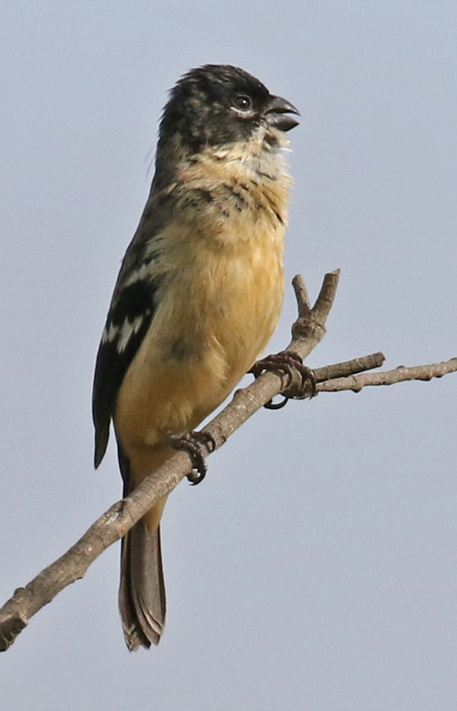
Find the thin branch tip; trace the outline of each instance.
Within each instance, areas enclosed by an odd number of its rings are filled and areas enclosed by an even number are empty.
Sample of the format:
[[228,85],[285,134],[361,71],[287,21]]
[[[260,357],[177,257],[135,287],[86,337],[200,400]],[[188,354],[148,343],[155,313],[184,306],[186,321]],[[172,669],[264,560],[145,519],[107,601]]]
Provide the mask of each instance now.
[[292,280],[292,285],[294,290],[297,303],[298,310],[299,316],[305,316],[308,311],[311,310],[311,303],[307,289],[304,281],[302,275],[298,274]]
[[[153,472],[126,498],[114,504],[92,524],[80,539],[64,554],[35,577],[26,587],[18,588],[12,597],[0,610],[0,652],[8,649],[33,615],[71,583],[83,577],[89,566],[109,546],[124,536],[131,527],[145,515],[159,499],[171,492],[190,471],[189,455],[178,451],[163,465]],[[443,363],[408,368],[403,366],[392,371],[380,372],[365,372],[381,366],[385,359],[382,351],[313,370],[318,391],[360,390],[367,385],[386,385],[407,380],[423,380],[440,377],[445,374],[457,371],[457,357]],[[302,275],[295,276],[292,282],[298,306],[298,317],[292,328],[292,341],[286,349],[305,359],[324,337],[326,321],[336,296],[340,271],[337,269],[326,274],[314,305],[312,305]],[[230,403],[203,428],[212,435],[217,449],[244,423],[274,397],[287,388],[287,379],[275,371],[263,373],[247,387],[236,391]]]
[[339,280],[340,270],[338,269],[325,274],[321,288],[312,311],[315,312],[317,318],[324,323],[333,305],[336,296]]

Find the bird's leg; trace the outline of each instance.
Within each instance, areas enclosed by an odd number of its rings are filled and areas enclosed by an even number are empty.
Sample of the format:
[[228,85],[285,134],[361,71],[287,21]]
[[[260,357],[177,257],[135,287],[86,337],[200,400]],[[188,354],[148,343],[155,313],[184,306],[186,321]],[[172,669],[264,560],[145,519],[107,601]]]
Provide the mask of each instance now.
[[192,431],[181,436],[170,436],[170,444],[174,449],[187,452],[192,462],[193,471],[187,477],[188,481],[193,485],[199,484],[206,477],[207,468],[205,460],[202,453],[202,446],[205,446],[210,452],[215,450],[216,445],[214,439],[210,433],[203,431]]
[[257,361],[254,365],[248,372],[253,374],[256,379],[264,372],[274,372],[288,376],[289,382],[282,392],[283,400],[276,404],[271,400],[263,406],[268,409],[279,409],[285,406],[289,399],[301,399],[313,397],[316,393],[316,380],[313,371],[304,365],[301,357],[296,353],[292,351],[283,351],[277,354],[272,354],[261,360]]

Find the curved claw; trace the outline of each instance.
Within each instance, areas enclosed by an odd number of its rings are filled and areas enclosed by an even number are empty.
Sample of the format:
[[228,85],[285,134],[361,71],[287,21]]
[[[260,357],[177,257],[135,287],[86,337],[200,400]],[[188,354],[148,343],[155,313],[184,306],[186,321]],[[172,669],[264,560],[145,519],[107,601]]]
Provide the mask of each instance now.
[[192,462],[193,471],[186,476],[191,485],[196,485],[202,482],[206,475],[207,471],[207,466],[201,450],[202,445],[207,447],[210,452],[216,447],[213,437],[209,433],[204,431],[200,432],[193,431],[180,436],[172,436],[170,442],[172,447],[177,450],[187,452]]
[[[288,376],[289,382],[282,392],[284,400],[278,403],[269,402],[264,405],[268,409],[282,409],[289,399],[302,399],[315,396],[316,392],[316,380],[313,371],[308,368],[304,365],[301,357],[292,351],[284,351],[277,354],[271,355],[259,361],[253,366],[249,372],[256,378],[266,371],[273,372]],[[299,378],[297,381],[297,374]]]
[[265,409],[276,410],[282,409],[287,403],[289,399],[288,397],[284,396],[283,395],[283,399],[276,403],[272,400],[268,401],[264,406]]

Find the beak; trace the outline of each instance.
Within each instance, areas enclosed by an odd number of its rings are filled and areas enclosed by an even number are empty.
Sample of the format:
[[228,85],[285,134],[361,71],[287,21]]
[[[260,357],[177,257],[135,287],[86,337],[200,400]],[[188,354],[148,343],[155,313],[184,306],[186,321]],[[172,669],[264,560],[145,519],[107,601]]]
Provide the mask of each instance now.
[[285,114],[293,113],[297,115],[301,114],[295,106],[283,98],[276,96],[271,96],[268,101],[265,112],[265,117],[268,124],[272,127],[280,130],[286,132],[298,125],[299,122],[294,118]]

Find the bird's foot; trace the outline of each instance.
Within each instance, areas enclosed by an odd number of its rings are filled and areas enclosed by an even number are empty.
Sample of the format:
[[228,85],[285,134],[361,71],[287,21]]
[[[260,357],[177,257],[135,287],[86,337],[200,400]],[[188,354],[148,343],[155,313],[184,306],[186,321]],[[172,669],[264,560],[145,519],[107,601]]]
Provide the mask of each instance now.
[[172,436],[170,439],[172,447],[177,450],[187,452],[192,462],[193,471],[186,476],[188,480],[193,486],[202,482],[206,475],[207,467],[202,451],[202,446],[206,447],[210,452],[214,450],[216,446],[214,439],[210,433],[203,431],[193,431],[180,436]]
[[288,382],[281,394],[283,398],[280,402],[275,403],[271,400],[263,406],[268,409],[279,409],[285,406],[289,399],[303,399],[313,397],[316,393],[316,380],[313,371],[304,365],[301,357],[292,351],[283,351],[279,353],[270,355],[263,359],[256,362],[249,372],[257,378],[264,372],[274,372],[288,376]]

